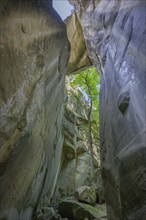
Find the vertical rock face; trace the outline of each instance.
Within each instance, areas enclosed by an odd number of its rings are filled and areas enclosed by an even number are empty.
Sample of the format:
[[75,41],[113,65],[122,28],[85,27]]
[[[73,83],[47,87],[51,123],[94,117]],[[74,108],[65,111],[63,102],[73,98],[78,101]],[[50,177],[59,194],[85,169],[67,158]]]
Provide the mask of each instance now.
[[78,15],[80,18],[88,50],[93,63],[97,66],[98,70],[102,73],[101,80],[100,110],[101,128],[100,134],[101,142],[102,175],[104,180],[106,200],[109,220],[135,220],[139,219],[144,220],[146,215],[146,76],[145,72],[146,68],[146,24],[146,5],[144,0],[139,1],[125,0],[114,1],[103,0],[97,1],[69,0],[75,5]]
[[39,199],[43,200],[45,194],[49,198],[53,195],[60,167],[62,149],[63,137],[61,132],[63,115],[63,102],[64,80],[64,75],[69,54],[69,44],[67,38],[65,26],[56,13],[51,7],[51,1],[34,1],[14,1],[1,1],[0,11],[1,15],[0,24],[1,31],[0,42],[0,113],[1,117],[0,130],[0,164],[1,168],[0,189],[0,219],[31,219],[32,212]]
[[[94,168],[93,178],[91,175],[91,159],[89,146],[88,141],[88,122],[87,117],[88,107],[88,103],[85,99],[84,96],[80,90],[71,86],[71,77],[67,76],[66,79],[66,86],[67,96],[64,115],[63,126],[64,142],[63,146],[62,163],[62,168],[60,174],[59,180],[57,186],[56,197],[61,197],[74,196],[75,189],[81,186],[91,186],[96,189],[100,202],[103,198],[102,184],[100,172],[99,145],[99,142],[97,138],[98,136],[98,131],[95,131],[93,135],[94,160]],[[97,124],[94,126],[97,128]]]

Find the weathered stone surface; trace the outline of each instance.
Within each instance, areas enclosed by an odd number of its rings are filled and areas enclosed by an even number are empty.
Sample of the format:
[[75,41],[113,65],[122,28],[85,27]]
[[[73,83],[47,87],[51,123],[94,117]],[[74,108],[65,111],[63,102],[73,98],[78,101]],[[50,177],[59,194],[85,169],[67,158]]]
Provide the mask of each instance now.
[[[66,89],[67,91],[66,104],[63,123],[64,142],[63,146],[62,163],[62,167],[57,185],[57,189],[54,197],[62,197],[64,198],[69,196],[73,196],[76,188],[83,185],[92,186],[96,188],[99,198],[103,197],[103,193],[101,193],[101,186],[102,184],[101,177],[99,174],[100,171],[99,152],[97,152],[98,144],[99,144],[97,140],[95,142],[94,151],[95,171],[93,172],[93,176],[91,179],[91,159],[88,144],[88,122],[86,114],[87,114],[88,103],[86,101],[83,95],[79,89],[73,89],[70,82],[72,76],[66,76]],[[98,177],[98,185],[97,182],[97,175]],[[99,200],[102,201],[102,199]]]
[[[1,0],[0,7],[1,17],[0,56],[0,103],[1,125],[0,129],[1,135],[0,162],[2,175],[0,181],[0,219],[28,220],[32,218],[33,209],[41,197],[40,207],[49,202],[49,198],[53,196],[61,166],[66,156],[67,165],[64,175],[67,169],[69,183],[73,183],[69,190],[85,181],[89,182],[85,172],[89,173],[88,164],[89,155],[85,152],[76,159],[75,138],[84,143],[85,131],[77,132],[72,124],[76,123],[76,127],[81,125],[84,113],[77,105],[77,111],[81,111],[80,116],[76,122],[75,112],[67,118],[64,128],[65,142],[62,134],[63,106],[64,74],[68,57],[69,48],[65,28],[58,16],[45,7],[51,5],[51,1],[27,1]],[[70,0],[75,4],[78,16],[81,20],[82,27],[89,55],[93,63],[102,74],[101,81],[100,111],[101,123],[101,141],[102,175],[104,179],[106,200],[109,220],[145,220],[146,212],[146,138],[146,120],[145,116],[146,108],[146,77],[145,73],[146,65],[145,57],[146,51],[145,0],[121,0],[117,1],[101,0]],[[78,63],[78,68],[84,67],[86,62],[79,63],[79,56],[76,60],[76,53],[84,56],[84,50],[79,51],[85,46],[82,39],[77,46],[72,58],[74,64]],[[79,35],[74,30],[70,33],[72,39],[78,39]],[[61,157],[63,143],[68,152]],[[71,72],[76,70],[70,61]],[[80,209],[73,212],[80,217]],[[78,22],[75,14],[72,21]],[[69,128],[68,133],[66,127],[67,124]]]
[[82,186],[78,187],[75,191],[75,196],[77,200],[83,202],[87,203],[91,205],[95,205],[96,201],[96,189],[95,189],[91,187],[85,186]]
[[61,160],[63,139],[62,133],[63,105],[64,81],[67,61],[69,56],[69,43],[67,39],[66,29],[63,23],[56,13],[50,7],[51,1],[16,1],[12,0],[10,1],[1,1],[0,38],[0,113],[1,116],[0,123],[1,140],[0,153],[1,176],[0,181],[0,219],[15,220],[20,219],[31,219],[33,209],[40,199],[40,197],[42,201],[45,194],[48,200],[53,195],[61,164]]
[[[135,220],[139,219],[144,220],[146,215],[146,76],[145,72],[146,68],[146,15],[146,4],[145,0],[122,0],[116,1],[102,0],[98,1],[70,0],[75,6],[81,21],[83,32],[90,58],[94,64],[102,74],[101,79],[100,108],[100,128],[102,171],[102,175],[104,180],[106,200],[109,220]],[[128,93],[128,103],[127,96]]]
[[95,207],[75,201],[77,200],[69,199],[65,199],[67,200],[63,200],[59,205],[59,212],[62,217],[67,217],[71,220],[82,220],[86,219],[91,220],[95,219],[100,220],[107,220],[106,215],[106,209],[105,205],[98,205]]
[[76,148],[76,151],[77,155],[83,154],[83,153],[88,151],[88,149],[86,143],[85,143],[82,141],[78,141]]
[[42,220],[51,219],[55,214],[55,212],[53,208],[51,207],[43,207],[41,211],[40,209],[36,216],[36,219],[38,220]]
[[65,21],[67,28],[67,33],[69,40],[71,44],[71,53],[68,66],[68,70],[67,73],[71,73],[76,72],[81,69],[86,68],[92,65],[92,64],[88,56],[86,47],[81,26],[77,16],[76,12],[74,11],[71,16],[68,17]]

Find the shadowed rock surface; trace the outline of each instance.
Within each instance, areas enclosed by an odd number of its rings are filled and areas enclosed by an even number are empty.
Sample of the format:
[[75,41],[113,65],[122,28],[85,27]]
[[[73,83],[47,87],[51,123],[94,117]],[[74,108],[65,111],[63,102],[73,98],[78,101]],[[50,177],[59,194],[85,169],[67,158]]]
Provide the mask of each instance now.
[[20,218],[27,220],[31,219],[32,213],[39,200],[44,200],[44,194],[48,201],[53,195],[60,167],[62,150],[63,138],[61,131],[63,115],[63,101],[65,73],[70,49],[65,26],[55,11],[50,10],[51,0],[47,6],[45,1],[1,1],[1,14],[0,25],[1,29],[0,44],[0,52],[1,56],[0,61],[0,109],[1,118],[0,129],[1,134],[0,161],[1,170],[0,187],[0,219],[9,219],[16,220]]
[[95,205],[96,203],[96,189],[92,188],[93,187],[82,186],[80,187],[78,187],[75,192],[75,196],[77,199],[77,200],[88,204]]
[[106,200],[109,220],[144,220],[146,215],[146,97],[146,76],[145,72],[146,68],[146,12],[146,4],[145,0],[140,1],[126,0],[113,1],[103,0],[83,1],[85,0],[69,0],[75,7],[80,19],[86,44],[90,58],[94,64],[101,73],[100,115],[100,133],[101,149],[102,175],[104,180]]
[[93,187],[97,192],[101,201],[103,198],[103,189],[101,177],[100,172],[100,160],[99,149],[98,130],[98,126],[95,122],[94,135],[93,133],[94,145],[93,143],[94,151],[94,174],[92,179],[91,176],[91,163],[90,150],[88,144],[88,122],[87,117],[88,107],[88,103],[85,98],[81,91],[77,88],[75,89],[71,84],[71,80],[72,76],[66,76],[66,96],[64,116],[63,123],[63,129],[64,139],[62,157],[62,166],[57,184],[55,196],[56,197],[64,198],[70,196],[74,196],[75,190],[82,185],[89,186]]
[[107,220],[107,216],[105,215],[106,211],[106,209],[105,205],[98,205],[95,207],[75,201],[77,200],[70,199],[66,199],[61,202],[59,206],[59,213],[60,213],[62,217],[66,217],[70,219],[71,220],[81,220],[85,219],[94,220],[94,219],[101,220]]

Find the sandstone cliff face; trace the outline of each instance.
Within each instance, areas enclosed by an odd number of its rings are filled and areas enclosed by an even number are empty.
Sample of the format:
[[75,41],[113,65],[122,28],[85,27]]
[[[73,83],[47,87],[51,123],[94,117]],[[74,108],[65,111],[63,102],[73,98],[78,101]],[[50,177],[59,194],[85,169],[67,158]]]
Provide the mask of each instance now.
[[[63,130],[64,138],[62,160],[62,167],[57,185],[56,196],[61,198],[70,196],[74,196],[75,191],[77,187],[84,186],[91,186],[96,189],[100,200],[100,202],[103,198],[103,190],[100,172],[99,144],[98,135],[98,131],[95,131],[95,134],[92,133],[93,137],[94,159],[94,170],[93,177],[91,177],[91,168],[92,170],[90,152],[88,140],[88,122],[87,118],[88,106],[88,102],[86,101],[84,96],[80,90],[76,88],[76,89],[71,86],[71,80],[72,76],[68,76],[66,79],[66,99],[64,115],[63,124]],[[99,126],[95,126],[96,128]]]
[[75,7],[81,22],[86,43],[91,60],[101,73],[100,117],[101,122],[100,127],[102,171],[102,175],[104,180],[106,200],[109,220],[135,220],[139,219],[144,220],[146,215],[146,114],[146,77],[145,73],[146,65],[146,60],[145,56],[146,52],[146,27],[145,23],[146,19],[146,5],[144,0],[140,1],[124,0],[115,1],[101,0],[86,1],[82,0],[69,0]]
[[0,189],[0,219],[9,219],[16,220],[21,218],[27,220],[31,219],[32,212],[40,198],[43,203],[45,194],[48,200],[52,197],[58,176],[59,171],[62,151],[63,137],[61,132],[63,116],[64,73],[65,73],[69,54],[69,43],[67,39],[66,29],[64,24],[53,9],[50,10],[51,5],[51,1],[47,4],[42,1],[1,1],[1,14],[0,25],[1,29],[0,46],[0,68],[0,113],[1,117],[0,130],[1,134],[0,147],[0,164],[1,168]]
[[[0,23],[1,28],[0,45],[0,113],[1,117],[0,122],[0,164],[1,168],[0,189],[0,219],[17,220],[28,220],[32,218],[32,213],[39,200],[41,205],[48,203],[53,196],[59,174],[60,173],[58,188],[59,193],[70,194],[74,189],[86,180],[87,176],[82,176],[89,160],[89,156],[82,144],[78,144],[77,138],[83,140],[83,129],[80,134],[77,130],[80,125],[80,117],[77,118],[75,113],[66,109],[64,118],[63,94],[64,90],[64,75],[69,53],[69,46],[65,27],[55,12],[51,11],[52,0],[46,1],[1,0],[0,9],[1,16]],[[101,144],[102,175],[104,180],[106,200],[109,220],[145,220],[146,212],[146,148],[145,144],[146,120],[145,115],[146,109],[145,96],[146,92],[145,57],[146,50],[145,41],[146,37],[145,14],[145,1],[131,0],[89,0],[70,0],[75,6],[82,27],[88,53],[92,62],[102,74],[101,79],[100,111],[101,125],[100,137]],[[76,55],[80,50],[79,46],[85,48],[84,40],[80,39],[81,44],[77,44],[71,56],[70,68],[75,71],[74,66],[85,53],[86,60],[90,62],[84,49],[77,60]],[[72,172],[73,178],[69,178],[70,185],[69,190],[64,183],[67,174]],[[76,25],[74,25],[75,29],[67,33],[73,39],[78,39],[79,34],[75,33]],[[66,163],[60,174],[63,158],[66,158]],[[77,68],[86,66],[85,62],[79,62]],[[74,13],[73,22],[78,24],[77,17]],[[64,127],[64,134],[61,132]],[[81,170],[83,164],[84,170]]]
[[71,16],[68,17],[65,21],[66,26],[67,28],[67,32],[68,38],[70,42],[71,46],[71,52],[68,67],[68,72],[67,70],[68,75],[70,73],[76,72],[81,69],[86,68],[92,65],[92,64],[88,55],[87,52],[85,41],[83,36],[83,32],[78,18],[76,13],[74,11]]

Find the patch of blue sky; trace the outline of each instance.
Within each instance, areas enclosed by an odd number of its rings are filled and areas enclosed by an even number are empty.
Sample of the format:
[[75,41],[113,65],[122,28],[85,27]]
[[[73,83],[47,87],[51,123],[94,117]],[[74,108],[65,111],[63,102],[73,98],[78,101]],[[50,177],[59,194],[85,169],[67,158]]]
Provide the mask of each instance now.
[[64,20],[70,15],[73,10],[73,6],[70,4],[68,0],[53,0],[53,6],[54,8],[58,13],[62,19],[63,20]]

